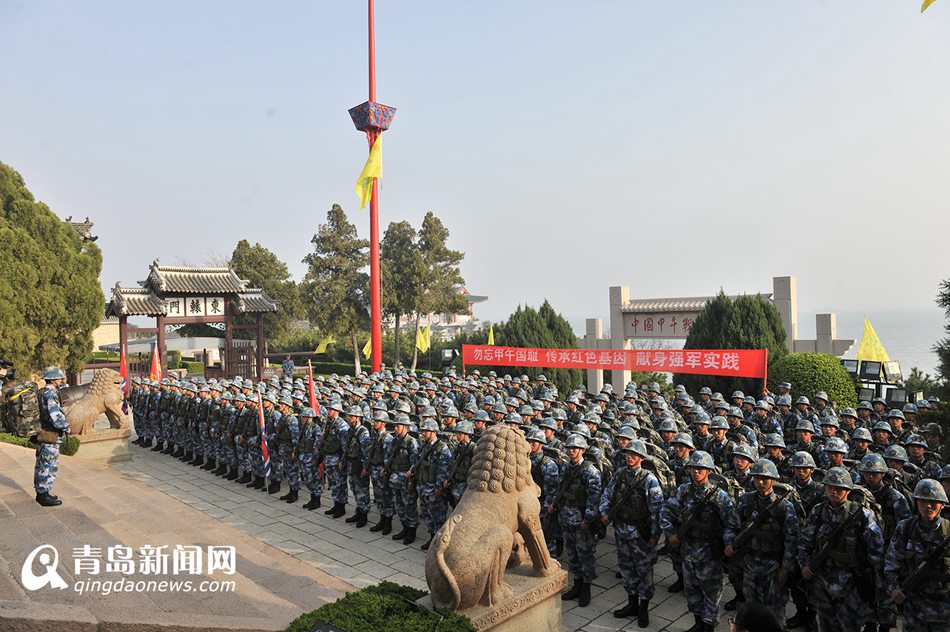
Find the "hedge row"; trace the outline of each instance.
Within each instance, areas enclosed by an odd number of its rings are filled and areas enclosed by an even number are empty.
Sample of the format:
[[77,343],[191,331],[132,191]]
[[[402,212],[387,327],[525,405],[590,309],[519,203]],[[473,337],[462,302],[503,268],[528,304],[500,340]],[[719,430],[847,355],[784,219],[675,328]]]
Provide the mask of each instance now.
[[[36,444],[30,442],[30,438],[24,438],[8,433],[0,433],[0,442],[35,449]],[[69,436],[67,440],[61,444],[60,449],[61,454],[68,456],[74,455],[78,452],[80,445],[80,439],[75,436]]]

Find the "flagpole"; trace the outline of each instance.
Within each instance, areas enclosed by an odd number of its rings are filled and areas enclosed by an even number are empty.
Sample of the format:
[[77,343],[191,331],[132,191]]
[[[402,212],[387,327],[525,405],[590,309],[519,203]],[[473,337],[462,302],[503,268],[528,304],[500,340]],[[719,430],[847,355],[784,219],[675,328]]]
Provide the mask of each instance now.
[[[370,292],[371,314],[371,343],[372,347],[371,364],[373,372],[379,372],[382,358],[382,329],[381,306],[380,265],[379,224],[378,209],[379,201],[378,178],[373,178],[370,204]],[[368,0],[368,46],[369,102],[375,102],[376,98],[375,45],[374,0]],[[375,129],[368,134],[370,151],[382,130]]]

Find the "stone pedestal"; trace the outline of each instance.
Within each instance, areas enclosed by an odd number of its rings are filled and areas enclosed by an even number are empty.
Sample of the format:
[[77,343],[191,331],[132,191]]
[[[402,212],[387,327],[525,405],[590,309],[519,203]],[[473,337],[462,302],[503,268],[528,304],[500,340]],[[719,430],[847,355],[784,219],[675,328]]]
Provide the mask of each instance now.
[[129,447],[129,439],[131,435],[131,429],[127,427],[123,429],[110,429],[98,430],[92,433],[78,436],[80,440],[80,447],[75,456],[86,460],[102,463],[108,463],[131,460],[131,453]]
[[[560,594],[567,583],[568,575],[563,569],[551,577],[534,577],[530,563],[508,571],[505,575],[505,581],[511,586],[513,593],[510,598],[492,607],[479,606],[460,612],[471,620],[475,628],[480,632],[561,632],[565,630],[561,622],[562,611]],[[427,596],[417,602],[430,610],[432,606],[431,597]]]

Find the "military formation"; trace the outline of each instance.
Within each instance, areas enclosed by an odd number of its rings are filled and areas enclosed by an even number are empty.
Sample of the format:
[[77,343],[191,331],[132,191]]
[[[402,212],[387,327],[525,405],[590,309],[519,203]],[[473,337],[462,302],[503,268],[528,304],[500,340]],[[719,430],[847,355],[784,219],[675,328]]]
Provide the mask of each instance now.
[[[938,426],[921,424],[918,416],[940,403],[933,398],[890,410],[882,399],[839,410],[824,392],[793,398],[791,383],[757,399],[735,391],[728,399],[704,387],[695,399],[680,385],[668,399],[657,384],[628,384],[623,394],[607,386],[598,394],[579,387],[563,399],[542,374],[535,380],[511,375],[416,376],[401,369],[356,377],[293,378],[288,364],[283,376],[255,384],[251,379],[156,381],[134,378],[131,399],[137,444],[201,467],[226,480],[274,495],[291,504],[298,502],[302,484],[311,495],[304,509],[320,509],[325,485],[333,504],[323,513],[341,519],[351,498],[356,507],[345,521],[357,528],[365,527],[372,502],[381,518],[370,530],[390,535],[408,545],[415,541],[420,524],[426,529],[425,550],[465,491],[475,444],[486,427],[504,423],[523,432],[540,494],[541,520],[550,552],[569,569],[573,583],[561,597],[587,607],[597,572],[596,549],[612,526],[618,570],[629,602],[613,614],[647,628],[655,589],[653,569],[660,555],[669,555],[678,578],[667,591],[683,591],[695,622],[690,632],[713,630],[724,612],[747,600],[767,605],[791,629],[880,632],[903,624],[903,630],[946,630],[950,615],[950,520],[944,516],[950,473],[935,453],[941,438]],[[721,603],[727,581],[737,597]],[[795,615],[784,621],[787,601],[795,605]]]

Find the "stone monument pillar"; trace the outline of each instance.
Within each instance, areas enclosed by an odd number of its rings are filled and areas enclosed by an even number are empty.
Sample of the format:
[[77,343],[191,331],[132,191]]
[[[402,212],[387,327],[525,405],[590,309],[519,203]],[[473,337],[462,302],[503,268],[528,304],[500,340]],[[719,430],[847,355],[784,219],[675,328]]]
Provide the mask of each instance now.
[[[612,349],[625,350],[631,349],[631,341],[626,338],[624,330],[624,320],[622,308],[629,300],[630,296],[629,286],[613,286],[609,288],[610,302],[610,340]],[[622,394],[626,385],[631,379],[631,371],[612,371],[611,382],[615,393]]]

